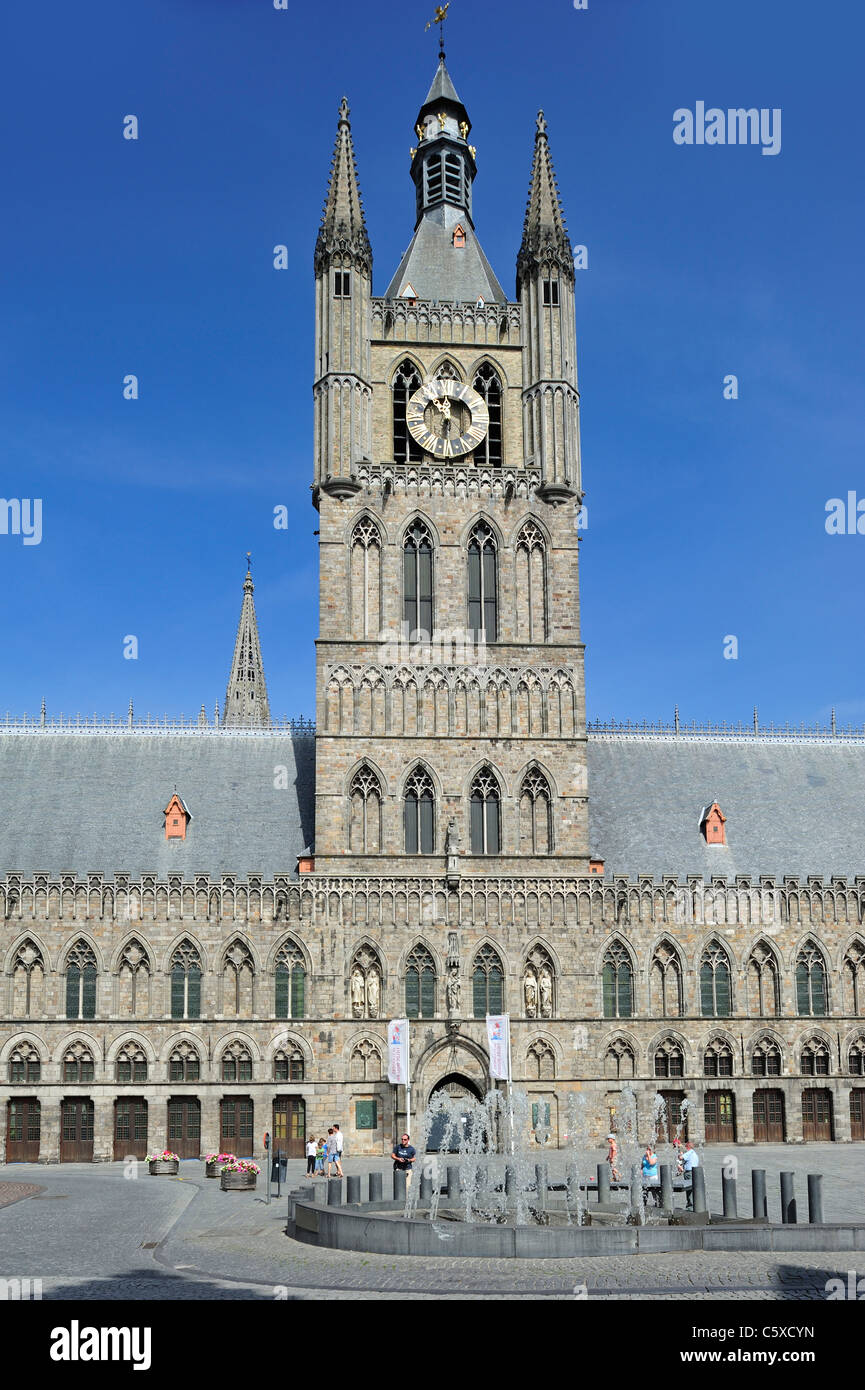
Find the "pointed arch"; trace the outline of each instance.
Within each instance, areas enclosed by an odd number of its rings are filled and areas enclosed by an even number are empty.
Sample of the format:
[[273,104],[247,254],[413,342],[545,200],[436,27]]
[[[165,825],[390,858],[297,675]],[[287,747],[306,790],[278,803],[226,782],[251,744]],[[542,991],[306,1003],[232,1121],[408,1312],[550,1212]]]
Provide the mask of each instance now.
[[96,1015],[97,991],[97,960],[94,948],[84,937],[80,937],[65,951],[66,1019],[93,1020]]
[[780,966],[775,949],[769,941],[761,937],[751,948],[746,969],[746,984],[748,1011],[751,1016],[760,1017],[777,1017],[780,1013]]
[[7,969],[11,976],[12,994],[12,1017],[16,1019],[40,1018],[45,1012],[45,991],[46,955],[34,937],[28,935],[14,947]]
[[601,968],[602,998],[603,1018],[631,1018],[634,1014],[634,967],[632,955],[621,936],[616,936],[611,939],[603,953]]
[[431,772],[425,763],[419,761],[407,772],[402,791],[405,853],[416,855],[436,853],[436,789]]
[[483,399],[487,407],[489,422],[486,435],[474,452],[475,463],[483,467],[500,468],[504,463],[503,440],[503,414],[504,396],[503,379],[500,370],[488,359],[484,359],[473,371],[471,379],[472,387]]
[[253,1059],[251,1049],[245,1039],[233,1038],[221,1044],[218,1054],[219,1077],[223,1083],[236,1083],[251,1082],[253,1078]]
[[865,943],[859,935],[851,939],[844,952],[842,966],[842,1009],[845,1014],[859,1017],[865,1014]]
[[703,1054],[703,1076],[713,1078],[725,1078],[734,1076],[734,1045],[729,1036],[720,1033],[712,1036],[705,1046]]
[[349,549],[349,575],[348,596],[350,608],[349,630],[353,638],[360,639],[378,636],[381,628],[383,607],[382,600],[383,567],[382,560],[384,543],[380,524],[368,513],[362,513],[353,524]]
[[304,950],[294,936],[286,936],[274,952],[272,967],[275,989],[274,1013],[275,1019],[304,1019],[307,1004],[306,997],[308,966]]
[[435,961],[431,952],[424,942],[418,941],[410,951],[406,959],[404,971],[405,999],[406,1016],[411,1019],[430,1019],[435,1017],[437,1001],[437,974]]
[[184,937],[177,944],[171,954],[169,964],[171,999],[171,1017],[176,1020],[187,1019],[198,1019],[201,1015],[201,995],[202,961],[201,954],[197,947],[189,937]]
[[633,1040],[621,1034],[609,1040],[604,1051],[604,1068],[603,1073],[605,1078],[619,1080],[630,1080],[636,1076],[636,1046]]
[[222,1014],[228,1017],[251,1017],[255,1011],[254,1000],[254,984],[256,965],[249,943],[237,934],[223,950],[221,965],[222,991]]
[[470,847],[472,855],[497,855],[502,853],[501,818],[502,793],[498,777],[490,763],[484,763],[473,776],[469,792],[470,830]]
[[391,376],[392,408],[392,434],[394,462],[398,464],[421,463],[423,459],[423,453],[420,446],[408,429],[406,415],[407,405],[412,395],[422,387],[422,371],[410,357],[405,357],[396,367]]
[[366,759],[354,773],[349,784],[349,849],[352,854],[380,854],[383,844],[382,821],[383,796],[381,778]]
[[526,952],[523,969],[523,1001],[526,1017],[548,1019],[556,1017],[557,972],[551,953],[541,941],[536,941]]
[[656,945],[652,955],[650,969],[650,1007],[652,1014],[658,1017],[681,1017],[683,1012],[683,974],[681,958],[678,949],[669,937],[665,936]]
[[531,518],[525,521],[517,535],[515,545],[515,628],[517,641],[540,642],[548,640],[548,550],[546,538],[539,524]]
[[519,798],[520,854],[543,855],[554,853],[553,796],[548,778],[537,764],[532,764],[523,776]]
[[349,970],[349,999],[352,1017],[358,1019],[379,1019],[382,1015],[384,970],[379,949],[370,940],[364,940],[354,949]]
[[708,941],[701,954],[699,974],[700,990],[700,1009],[703,1017],[730,1017],[733,1006],[732,973],[729,953],[725,946],[716,935]]
[[465,382],[465,374],[463,369],[450,353],[445,352],[436,359],[428,374],[428,380],[444,379]]
[[556,1056],[554,1048],[548,1040],[542,1037],[537,1037],[529,1044],[526,1055],[526,1078],[530,1081],[555,1080],[556,1075]]
[[800,1070],[803,1075],[810,1076],[829,1076],[832,1070],[831,1065],[831,1042],[826,1036],[818,1033],[812,1033],[801,1042],[799,1052]]
[[747,1046],[750,1073],[754,1076],[781,1076],[783,1067],[783,1045],[778,1036],[768,1032],[761,1032]]
[[673,1034],[668,1032],[653,1045],[651,1053],[653,1064],[653,1074],[655,1078],[666,1079],[683,1077],[685,1073],[685,1047],[683,1041]]
[[409,642],[431,642],[434,629],[434,560],[435,548],[433,531],[425,518],[418,514],[406,524],[402,539],[402,621],[407,625]]
[[116,984],[117,1013],[124,1017],[137,1018],[148,1018],[152,1011],[152,998],[151,994],[153,970],[149,951],[138,935],[132,933],[121,944],[115,956],[114,969]]
[[472,963],[472,1012],[475,1018],[485,1018],[487,1014],[504,1014],[505,1002],[505,974],[500,952],[491,942],[485,941],[476,949]]
[[795,970],[796,999],[797,1013],[801,1016],[824,1017],[829,1011],[828,973],[826,965],[825,953],[814,936],[808,936],[797,951]]
[[500,540],[489,520],[485,518],[476,522],[469,533],[467,545],[468,583],[468,603],[467,628],[474,642],[495,643],[498,639],[498,562]]

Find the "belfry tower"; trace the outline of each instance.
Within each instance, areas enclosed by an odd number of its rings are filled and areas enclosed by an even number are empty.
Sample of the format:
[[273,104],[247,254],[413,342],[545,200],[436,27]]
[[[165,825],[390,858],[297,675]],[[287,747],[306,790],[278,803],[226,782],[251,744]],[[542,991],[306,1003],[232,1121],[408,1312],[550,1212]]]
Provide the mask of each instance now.
[[573,266],[542,114],[538,118],[528,203],[517,264],[517,300],[509,301],[478,240],[472,200],[478,160],[467,110],[454,87],[443,54],[415,121],[411,166],[416,215],[413,236],[382,297],[372,296],[372,256],[360,198],[347,102],[342,100],[329,187],[316,248],[315,504],[320,512],[320,635],[317,643],[316,872],[406,875],[564,875],[588,871],[586,748],[576,515],[581,499]]

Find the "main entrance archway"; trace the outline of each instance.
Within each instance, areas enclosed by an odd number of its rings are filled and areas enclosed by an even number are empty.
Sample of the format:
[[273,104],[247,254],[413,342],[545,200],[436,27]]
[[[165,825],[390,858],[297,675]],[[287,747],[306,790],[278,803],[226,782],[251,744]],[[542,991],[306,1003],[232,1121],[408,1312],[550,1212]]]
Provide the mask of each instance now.
[[[430,1092],[430,1102],[439,1094],[444,1092],[450,1101],[458,1105],[460,1101],[477,1102],[483,1099],[479,1087],[470,1078],[459,1072],[450,1072],[435,1083]],[[452,1130],[446,1150],[443,1146],[448,1126],[446,1116],[438,1115],[433,1122],[427,1142],[427,1151],[440,1151],[455,1152],[459,1146],[459,1137],[454,1137]],[[464,1114],[460,1116],[461,1133],[467,1138],[470,1132],[470,1109],[468,1105]]]

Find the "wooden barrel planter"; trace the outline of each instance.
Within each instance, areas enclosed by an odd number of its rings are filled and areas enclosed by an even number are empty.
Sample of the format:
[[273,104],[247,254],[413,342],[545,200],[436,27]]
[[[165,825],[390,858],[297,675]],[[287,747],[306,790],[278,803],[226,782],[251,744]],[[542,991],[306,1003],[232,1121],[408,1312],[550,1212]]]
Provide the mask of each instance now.
[[157,1160],[149,1162],[149,1171],[150,1175],[159,1176],[164,1176],[177,1175],[179,1168],[179,1162],[176,1160]]
[[216,1178],[220,1176],[218,1162],[215,1160],[206,1164],[205,1171],[206,1178]]
[[227,1172],[221,1174],[221,1187],[223,1191],[242,1191],[255,1189],[257,1181],[257,1175],[249,1172]]

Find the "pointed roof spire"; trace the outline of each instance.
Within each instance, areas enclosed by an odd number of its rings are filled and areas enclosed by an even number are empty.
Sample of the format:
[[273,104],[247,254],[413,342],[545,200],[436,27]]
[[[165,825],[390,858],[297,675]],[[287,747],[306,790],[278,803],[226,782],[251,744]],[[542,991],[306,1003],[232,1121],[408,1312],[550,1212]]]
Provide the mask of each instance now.
[[223,726],[269,726],[270,720],[265,679],[253,597],[254,587],[251,575],[251,555],[247,553],[248,568],[244,581],[242,607],[235,645],[233,661],[226,694],[222,722]]
[[573,258],[552,162],[547,133],[547,122],[541,109],[537,116],[534,153],[522,243],[518,257],[517,268],[518,286],[529,267],[542,260],[556,264],[573,281]]
[[339,106],[339,120],[327,194],[315,250],[315,270],[318,275],[336,249],[354,257],[359,268],[371,275],[372,253],[366,227],[359,185],[349,117],[350,109],[344,95]]

